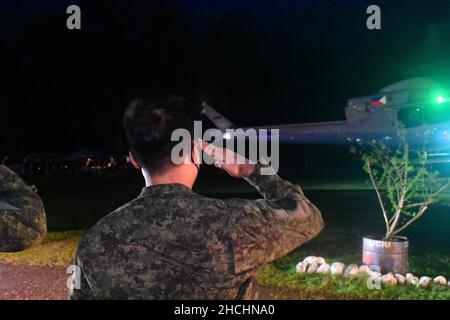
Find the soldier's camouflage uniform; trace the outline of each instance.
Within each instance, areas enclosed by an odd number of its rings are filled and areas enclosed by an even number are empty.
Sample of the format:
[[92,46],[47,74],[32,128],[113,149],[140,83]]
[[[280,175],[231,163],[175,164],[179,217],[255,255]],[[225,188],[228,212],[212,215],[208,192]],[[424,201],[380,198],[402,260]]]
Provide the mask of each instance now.
[[204,197],[179,184],[156,185],[144,188],[139,197],[104,218],[86,234],[79,246],[77,257],[81,288],[72,290],[70,299],[257,299],[257,273],[262,266],[286,254],[317,235],[324,228],[321,213],[304,195],[300,187],[276,176],[262,176],[255,172],[247,179],[265,199],[253,200],[233,199],[221,200]]
[[39,196],[21,179],[14,173],[5,166],[0,165],[0,251],[6,252],[21,251],[39,243],[44,239],[47,231],[45,210],[42,202]]

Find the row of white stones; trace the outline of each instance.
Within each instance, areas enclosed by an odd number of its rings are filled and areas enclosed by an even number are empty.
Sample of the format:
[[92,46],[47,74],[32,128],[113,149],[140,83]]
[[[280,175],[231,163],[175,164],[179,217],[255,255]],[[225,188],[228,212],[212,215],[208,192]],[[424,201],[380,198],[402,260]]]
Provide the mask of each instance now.
[[363,265],[359,266],[355,264],[351,264],[346,267],[342,262],[335,262],[331,264],[327,264],[325,259],[322,257],[309,256],[307,257],[296,265],[296,273],[316,273],[338,275],[342,275],[347,278],[351,278],[359,276],[368,276],[373,282],[378,281],[384,285],[388,285],[407,284],[419,286],[426,288],[433,282],[434,283],[442,286],[446,286],[450,287],[450,282],[442,275],[438,276],[433,279],[427,276],[417,277],[410,273],[405,275],[389,273],[383,275],[379,272],[372,270],[380,270],[377,266],[370,266]]

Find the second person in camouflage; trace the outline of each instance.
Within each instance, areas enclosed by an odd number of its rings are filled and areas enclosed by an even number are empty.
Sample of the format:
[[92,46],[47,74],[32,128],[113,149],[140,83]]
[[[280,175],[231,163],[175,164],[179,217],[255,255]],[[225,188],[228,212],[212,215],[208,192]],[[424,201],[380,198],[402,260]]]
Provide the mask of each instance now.
[[45,237],[47,231],[45,210],[42,202],[39,196],[21,179],[13,172],[5,166],[0,165],[0,251],[7,252],[21,251],[35,245],[39,244]]

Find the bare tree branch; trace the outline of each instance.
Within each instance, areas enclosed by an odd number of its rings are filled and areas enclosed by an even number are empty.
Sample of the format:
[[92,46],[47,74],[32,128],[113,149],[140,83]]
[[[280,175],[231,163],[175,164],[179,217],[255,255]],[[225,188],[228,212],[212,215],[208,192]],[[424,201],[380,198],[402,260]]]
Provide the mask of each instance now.
[[387,230],[389,230],[389,224],[388,219],[387,212],[384,205],[382,196],[374,178],[370,161],[367,161],[367,166],[370,178],[373,185],[379,201],[380,205],[382,209],[383,214],[385,221]]
[[403,226],[391,234],[394,235],[395,235],[403,231],[404,230],[416,221],[427,211],[428,207],[429,206],[423,206],[425,207],[421,207],[421,208],[416,216],[403,225]]

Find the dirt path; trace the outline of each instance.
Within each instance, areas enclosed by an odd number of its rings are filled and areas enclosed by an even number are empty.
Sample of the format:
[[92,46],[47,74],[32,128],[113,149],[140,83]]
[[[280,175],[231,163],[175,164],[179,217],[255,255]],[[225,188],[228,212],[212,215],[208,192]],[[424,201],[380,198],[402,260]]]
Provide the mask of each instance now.
[[[0,300],[66,300],[68,296],[66,285],[68,275],[64,267],[49,267],[22,265],[0,264]],[[259,299],[275,299],[281,296],[285,299],[293,298],[284,292],[280,292],[272,288],[260,288]]]
[[0,264],[0,300],[65,300],[68,296],[66,287],[67,275],[64,267],[41,267],[22,265]]

